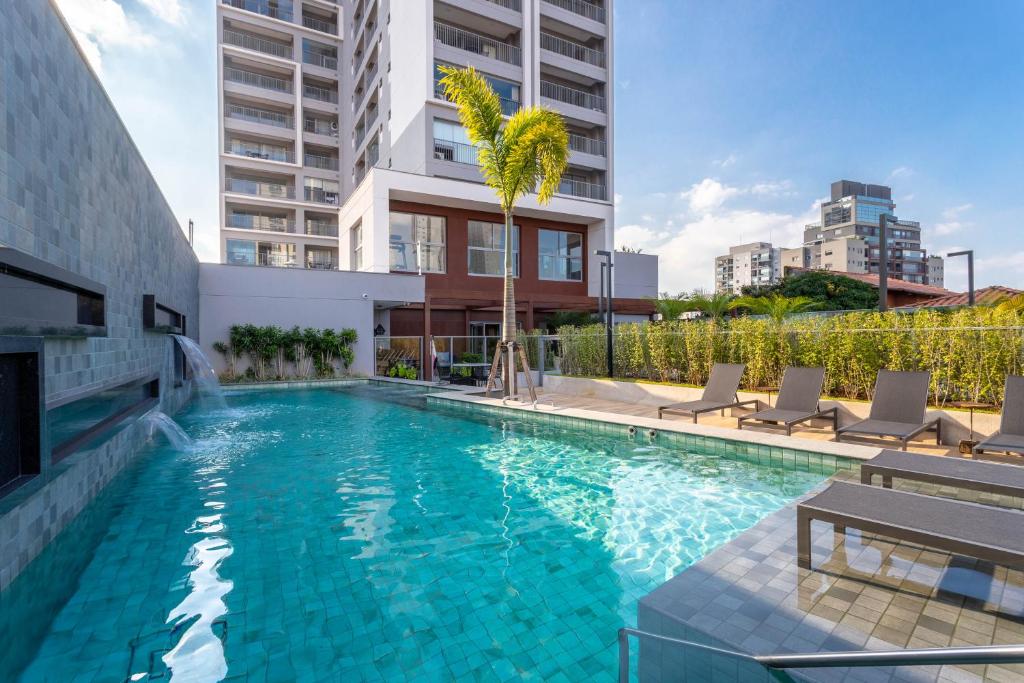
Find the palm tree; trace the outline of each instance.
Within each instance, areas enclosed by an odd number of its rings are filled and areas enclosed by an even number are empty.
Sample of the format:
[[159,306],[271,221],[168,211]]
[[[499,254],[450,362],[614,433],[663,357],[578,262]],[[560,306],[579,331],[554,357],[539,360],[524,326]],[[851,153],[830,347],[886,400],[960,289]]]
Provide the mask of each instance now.
[[514,356],[516,329],[512,244],[513,240],[513,212],[518,199],[536,190],[538,204],[546,204],[557,189],[568,162],[568,134],[561,114],[543,107],[523,107],[505,122],[500,100],[483,76],[470,67],[465,69],[443,65],[440,69],[444,75],[440,82],[448,99],[456,104],[461,122],[471,143],[477,148],[477,156],[485,181],[496,193],[505,219],[504,262],[505,266],[502,341],[495,353],[507,352],[504,365],[503,394],[508,395],[515,373]]
[[667,321],[676,320],[685,312],[692,310],[690,306],[690,302],[685,294],[681,293],[675,295],[671,295],[667,292],[663,292],[658,298],[651,298],[655,308],[656,313],[660,314],[662,320]]
[[720,321],[732,308],[731,304],[734,298],[732,294],[725,292],[708,293],[702,290],[695,290],[692,295],[688,298],[689,310],[701,312],[716,321]]
[[780,323],[788,316],[816,309],[820,306],[820,302],[805,296],[787,297],[777,293],[773,293],[767,296],[756,297],[746,296],[735,299],[729,304],[731,309],[743,308],[757,315],[766,315],[776,323]]
[[1019,294],[1003,299],[995,305],[995,311],[1001,313],[1009,313],[1013,312],[1017,313],[1024,312],[1024,294]]

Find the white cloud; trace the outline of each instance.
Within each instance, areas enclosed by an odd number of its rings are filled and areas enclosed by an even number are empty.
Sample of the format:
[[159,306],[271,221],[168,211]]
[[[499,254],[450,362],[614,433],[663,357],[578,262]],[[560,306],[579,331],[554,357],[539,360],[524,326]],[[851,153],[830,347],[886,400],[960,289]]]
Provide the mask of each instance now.
[[793,196],[796,194],[793,190],[793,183],[789,180],[773,181],[757,183],[749,188],[749,192],[754,195],[765,196]]
[[122,5],[115,0],[57,0],[58,7],[70,26],[89,62],[98,73],[102,70],[102,53],[116,47],[142,48],[154,44],[154,39],[138,23],[127,16]]
[[181,0],[139,0],[141,4],[148,8],[156,17],[170,24],[179,25],[183,24],[185,19],[185,10],[180,1]]
[[888,180],[908,177],[914,174],[913,169],[907,166],[900,166],[893,169],[888,176]]
[[723,159],[719,160],[715,160],[711,163],[721,168],[726,168],[734,165],[738,161],[738,157],[735,153],[731,153]]
[[729,198],[740,193],[740,189],[724,185],[716,180],[710,178],[706,178],[695,184],[688,190],[683,192],[679,195],[688,201],[690,209],[695,212],[702,213],[718,208]]
[[963,228],[973,226],[972,222],[961,220],[961,216],[973,208],[973,204],[968,203],[957,206],[947,208],[942,212],[943,221],[935,225],[934,231],[937,236],[947,236],[961,231]]

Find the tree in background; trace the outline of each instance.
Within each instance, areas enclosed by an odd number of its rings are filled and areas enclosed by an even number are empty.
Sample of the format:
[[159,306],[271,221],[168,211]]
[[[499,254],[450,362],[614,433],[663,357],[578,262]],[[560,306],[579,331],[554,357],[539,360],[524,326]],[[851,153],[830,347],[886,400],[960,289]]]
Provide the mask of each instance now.
[[807,297],[817,302],[819,306],[816,310],[868,310],[878,308],[878,293],[875,287],[859,280],[823,271],[803,271],[785,277],[775,284],[764,286],[745,286],[742,291],[744,296],[758,297],[776,294],[786,297]]
[[584,327],[598,322],[597,317],[591,313],[579,311],[557,311],[548,315],[544,321],[544,326],[549,334],[553,334],[557,333],[558,329],[564,326]]
[[687,310],[700,312],[715,321],[721,321],[731,309],[731,303],[735,297],[730,293],[723,292],[708,293],[702,290],[696,290],[686,299],[689,306]]
[[495,191],[505,218],[505,260],[502,342],[496,350],[496,355],[505,352],[503,393],[508,396],[515,371],[514,353],[516,334],[513,259],[513,213],[517,200],[531,192],[536,192],[538,204],[546,204],[557,189],[568,163],[569,150],[568,135],[562,115],[545,107],[522,107],[505,122],[500,100],[485,78],[471,67],[464,69],[448,66],[440,66],[443,77],[440,82],[448,99],[456,104],[460,119],[470,141],[477,149],[478,162],[487,185]]
[[787,297],[777,293],[773,293],[766,296],[755,297],[749,296],[738,297],[730,302],[730,310],[742,309],[756,315],[763,315],[767,316],[780,325],[784,319],[792,315],[818,309],[818,302],[806,296]]
[[669,321],[679,319],[682,314],[691,310],[690,303],[687,296],[683,292],[672,296],[667,292],[662,292],[658,298],[651,298],[655,308],[656,313],[660,314],[662,321]]

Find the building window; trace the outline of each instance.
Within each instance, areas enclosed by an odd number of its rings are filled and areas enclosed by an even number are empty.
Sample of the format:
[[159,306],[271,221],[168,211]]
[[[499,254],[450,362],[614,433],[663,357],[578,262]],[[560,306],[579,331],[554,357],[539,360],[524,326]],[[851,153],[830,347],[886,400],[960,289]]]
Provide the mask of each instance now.
[[444,217],[419,215],[399,212],[390,212],[390,269],[394,271],[412,272],[446,273],[446,222]]
[[470,142],[464,127],[457,123],[435,118],[433,124],[434,148],[434,155],[435,159],[474,165],[478,164],[476,147]]
[[538,234],[539,268],[539,279],[554,280],[583,281],[583,237],[581,233],[544,229],[540,229]]
[[237,265],[259,265],[285,267],[296,267],[296,251],[294,243],[257,242],[246,240],[238,240],[228,239],[226,243],[226,263]]
[[[504,276],[505,224],[477,221],[468,221],[468,272],[473,275]],[[519,226],[513,226],[512,235],[513,273],[517,278],[520,273],[519,261],[520,255]]]
[[352,270],[361,270],[363,263],[363,241],[361,224],[357,224],[352,228],[351,233],[352,265]]

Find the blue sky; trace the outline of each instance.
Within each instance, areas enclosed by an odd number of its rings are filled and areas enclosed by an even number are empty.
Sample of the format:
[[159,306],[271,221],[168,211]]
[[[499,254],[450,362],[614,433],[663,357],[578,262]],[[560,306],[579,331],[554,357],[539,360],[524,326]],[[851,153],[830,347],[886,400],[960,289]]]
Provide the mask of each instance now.
[[[712,285],[712,258],[740,241],[771,240],[778,246],[795,246],[833,179],[845,178],[892,185],[899,217],[922,221],[925,245],[936,254],[963,247],[976,249],[979,286],[997,283],[1024,288],[1024,86],[1024,2],[860,2],[840,10],[834,2],[620,0],[616,11],[615,146],[618,242],[661,255],[661,288],[672,291]],[[216,99],[213,0],[58,0],[178,217],[197,221],[197,249],[204,260],[217,260]],[[966,288],[965,267],[955,261],[947,265],[947,287]]]

